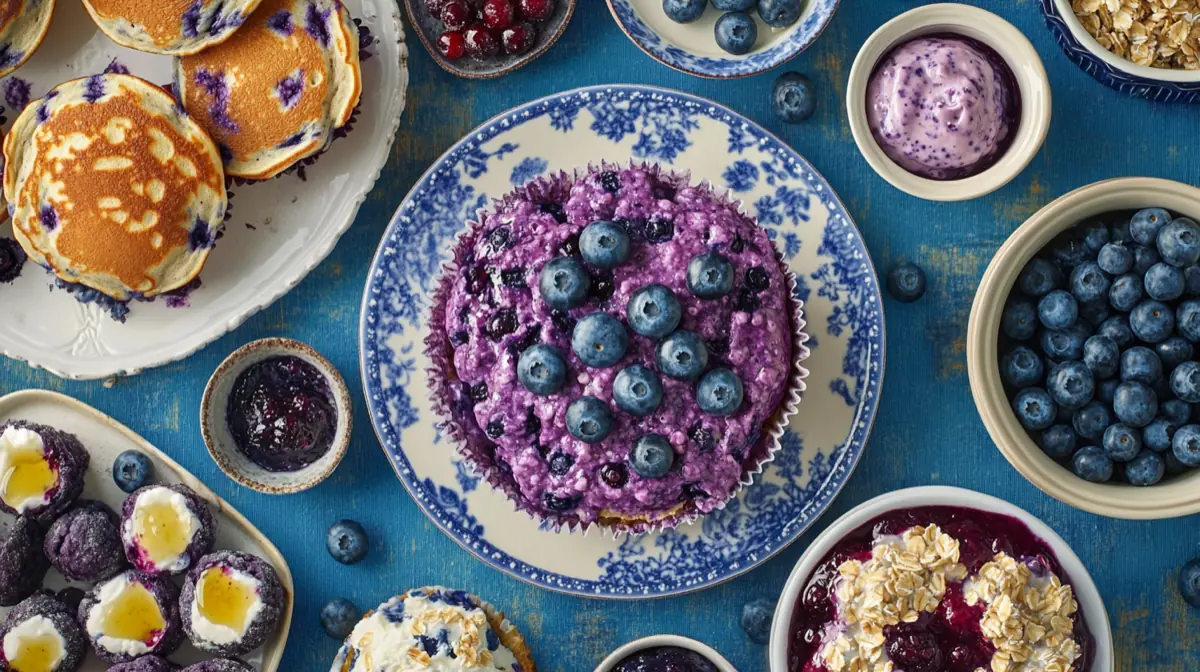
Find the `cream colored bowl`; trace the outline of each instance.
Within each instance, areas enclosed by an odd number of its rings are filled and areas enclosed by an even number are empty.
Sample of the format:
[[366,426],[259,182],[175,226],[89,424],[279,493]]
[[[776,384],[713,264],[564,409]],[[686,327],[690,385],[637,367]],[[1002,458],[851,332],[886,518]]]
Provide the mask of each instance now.
[[1200,189],[1167,180],[1144,178],[1123,178],[1092,184],[1065,195],[1042,209],[1016,230],[994,256],[981,281],[970,315],[967,339],[968,371],[972,393],[989,435],[1012,465],[1033,484],[1061,502],[1096,514],[1126,519],[1160,519],[1200,513],[1200,469],[1173,478],[1146,488],[1114,483],[1097,484],[1084,481],[1044,454],[1018,422],[1003,389],[999,373],[997,342],[1003,308],[1021,270],[1029,260],[1058,234],[1088,218],[1108,212],[1157,206],[1194,218],[1200,218]]

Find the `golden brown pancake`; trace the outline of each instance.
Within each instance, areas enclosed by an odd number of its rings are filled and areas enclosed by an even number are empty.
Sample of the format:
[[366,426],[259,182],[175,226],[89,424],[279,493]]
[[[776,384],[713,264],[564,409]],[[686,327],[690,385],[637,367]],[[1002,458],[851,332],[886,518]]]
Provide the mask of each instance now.
[[0,0],[0,77],[6,76],[17,69],[29,59],[41,44],[48,30],[55,5],[55,0]]
[[192,54],[228,39],[254,11],[260,0],[83,0],[84,5],[101,31],[114,41],[126,47],[157,54],[175,55]]

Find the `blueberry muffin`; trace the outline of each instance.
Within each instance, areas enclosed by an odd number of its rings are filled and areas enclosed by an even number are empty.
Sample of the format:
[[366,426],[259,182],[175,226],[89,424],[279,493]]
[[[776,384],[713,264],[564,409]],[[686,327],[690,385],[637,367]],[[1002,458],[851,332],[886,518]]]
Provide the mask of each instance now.
[[17,605],[0,624],[0,669],[18,672],[30,671],[47,672],[75,672],[80,669],[87,653],[87,643],[82,631],[68,608],[51,594],[43,591],[35,594]]
[[561,526],[598,524],[635,531],[672,525],[723,506],[777,447],[776,435],[798,400],[803,349],[799,309],[791,294],[792,279],[765,230],[705,184],[696,185],[656,167],[602,168],[537,180],[496,202],[458,241],[451,270],[443,275],[435,296],[428,350],[434,364],[430,381],[439,410],[470,462],[522,509]]
[[116,43],[129,48],[156,54],[175,55],[195,53],[227,40],[238,30],[259,4],[260,0],[204,0],[164,2],[160,0],[84,0],[83,4],[101,31]]
[[18,420],[0,424],[0,472],[7,476],[0,484],[0,511],[28,517],[46,526],[73,504],[82,492],[90,455],[75,436],[46,426]]
[[116,664],[108,669],[108,672],[173,672],[179,668],[165,659],[154,655],[146,655],[129,662]]
[[34,594],[40,587],[50,565],[43,551],[44,536],[40,527],[28,517],[18,517],[11,527],[7,536],[0,543],[0,606],[8,607],[13,606]]
[[21,67],[34,53],[42,43],[48,31],[56,0],[7,0],[0,4],[0,53],[4,54],[4,58],[0,60],[0,77],[5,77]]
[[85,597],[79,608],[78,621],[83,626],[94,651],[103,661],[114,664],[129,662],[146,655],[168,656],[178,648],[185,638],[178,610],[178,590],[168,577],[150,575],[134,570],[129,570],[105,582],[96,585]]
[[240,661],[232,659],[215,659],[194,664],[185,668],[180,672],[255,672],[253,667]]
[[185,485],[179,484],[169,486],[153,485],[142,488],[129,495],[122,506],[121,534],[126,556],[129,562],[142,572],[153,574],[182,575],[201,557],[211,551],[214,545],[216,522],[204,501]]
[[193,645],[202,650],[230,656],[246,654],[262,645],[276,629],[286,604],[286,593],[273,567],[263,559],[249,554],[230,551],[219,551],[200,559],[188,574],[182,590],[180,608],[184,628]]
[[53,523],[46,536],[44,550],[52,566],[70,580],[94,583],[115,576],[127,566],[120,531],[120,519],[109,507],[101,502],[82,499],[77,505]]

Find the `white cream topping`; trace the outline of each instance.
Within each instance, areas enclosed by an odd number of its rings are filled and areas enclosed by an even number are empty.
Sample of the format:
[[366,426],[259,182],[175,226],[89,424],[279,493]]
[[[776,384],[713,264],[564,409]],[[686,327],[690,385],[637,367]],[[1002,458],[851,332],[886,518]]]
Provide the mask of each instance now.
[[190,605],[190,614],[193,632],[204,640],[215,644],[224,645],[241,641],[248,626],[254,622],[260,612],[265,608],[265,604],[261,598],[260,583],[255,577],[235,569],[225,567],[224,571],[228,577],[239,583],[256,596],[255,601],[248,607],[242,629],[236,630],[226,625],[212,622],[202,613],[202,586],[198,581],[195,598]]
[[[0,493],[6,492],[19,464],[33,457],[40,459],[45,455],[45,446],[41,436],[29,428],[6,427],[0,437]],[[45,494],[40,495],[30,495],[18,501],[10,501],[8,497],[4,497],[4,502],[21,514],[34,507],[43,504],[47,501]]]
[[7,633],[3,639],[2,648],[5,660],[14,660],[22,654],[22,641],[51,638],[58,643],[57,654],[50,662],[50,669],[56,669],[66,656],[66,644],[62,637],[51,620],[41,615],[37,615],[23,621]]
[[[137,498],[132,515],[125,521],[122,531],[124,540],[135,543],[141,548],[145,548],[139,540],[145,535],[148,521],[147,508],[159,505],[167,505],[176,514],[176,523],[184,527],[189,542],[202,527],[201,521],[191,510],[184,495],[164,487],[158,487],[145,491]],[[165,572],[177,572],[187,569],[190,564],[190,559],[185,552],[171,559],[157,562],[149,556],[145,557],[157,570]]]
[[119,575],[102,586],[97,594],[97,602],[90,610],[86,619],[85,628],[90,639],[98,646],[112,653],[134,657],[151,652],[151,647],[144,641],[112,637],[104,633],[105,625],[113,614],[113,604],[132,584],[125,575]]

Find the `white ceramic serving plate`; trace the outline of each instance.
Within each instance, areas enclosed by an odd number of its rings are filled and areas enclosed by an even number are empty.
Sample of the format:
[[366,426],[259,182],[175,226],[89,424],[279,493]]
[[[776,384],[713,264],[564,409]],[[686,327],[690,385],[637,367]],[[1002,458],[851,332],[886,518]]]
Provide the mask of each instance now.
[[[241,551],[262,557],[273,565],[285,589],[286,601],[280,625],[265,645],[243,658],[261,672],[277,672],[288,638],[294,603],[294,588],[291,572],[284,558],[273,544],[235,509],[183,468],[140,436],[110,417],[83,403],[58,393],[40,390],[26,390],[0,397],[0,423],[12,419],[22,419],[53,426],[77,436],[92,455],[82,498],[102,501],[118,512],[127,495],[116,486],[111,475],[112,465],[118,455],[126,450],[138,450],[151,458],[155,468],[154,482],[167,484],[184,483],[209,504],[217,524],[216,548]],[[171,659],[185,665],[214,657],[185,644]],[[70,584],[87,590],[89,584],[69,583],[55,570],[51,570],[44,586],[56,591]],[[109,666],[90,653],[80,672],[104,672]],[[0,512],[0,534],[6,534],[13,518]],[[0,607],[1,619],[9,610]]]
[[[405,102],[408,56],[396,0],[347,0],[348,9],[376,36],[372,57],[363,63],[364,89],[360,112],[349,136],[335,141],[328,152],[306,170],[307,181],[292,173],[272,181],[233,187],[232,218],[201,276],[203,286],[189,297],[187,308],[169,308],[163,298],[151,303],[134,303],[126,324],[115,322],[98,306],[81,304],[62,290],[50,290],[54,277],[29,263],[14,284],[0,284],[0,301],[6,317],[0,321],[0,352],[68,378],[91,379],[127,374],[182,359],[234,328],[295,286],[331,252],[340,235],[347,230],[387,160]],[[171,59],[122,48],[100,33],[79,2],[59,2],[45,42],[28,63],[0,83],[9,124],[23,107],[22,82],[35,100],[60,82],[103,71],[114,61],[134,74],[161,85],[172,82]],[[10,236],[10,223],[0,224],[0,236]]]
[[769,647],[769,669],[773,672],[787,672],[788,635],[794,608],[807,581],[827,552],[853,530],[876,517],[891,511],[927,506],[950,506],[976,509],[1017,518],[1051,547],[1072,585],[1079,607],[1095,640],[1096,657],[1091,669],[1075,672],[1113,672],[1115,663],[1111,627],[1101,595],[1082,562],[1066,542],[1047,525],[1026,511],[1003,500],[974,491],[954,487],[929,486],[898,490],[871,499],[843,515],[814,540],[798,561],[786,583],[774,616]]
[[1096,183],[1067,194],[1049,204],[1020,226],[994,255],[975,296],[968,327],[967,344],[968,370],[972,393],[989,434],[1009,462],[1034,485],[1064,503],[1100,515],[1131,519],[1160,519],[1200,513],[1200,469],[1149,487],[1110,483],[1100,484],[1084,481],[1046,455],[1017,421],[999,378],[998,339],[1002,310],[1019,274],[1031,258],[1061,232],[1089,218],[1107,212],[1159,207],[1194,218],[1200,218],[1200,189],[1172,181],[1147,178],[1123,178]]
[[736,668],[718,652],[713,648],[694,639],[676,635],[654,635],[635,640],[620,647],[608,656],[596,667],[595,672],[612,672],[616,665],[628,657],[642,650],[659,647],[677,647],[697,652],[713,663],[719,672],[737,672]]
[[[875,172],[898,189],[923,199],[937,201],[959,201],[973,199],[995,191],[1011,181],[1031,162],[1045,140],[1051,120],[1051,96],[1049,80],[1042,62],[1034,46],[1015,26],[993,13],[968,5],[944,3],[918,7],[898,16],[875,31],[862,46],[851,69],[846,102],[852,133],[859,150]],[[1013,143],[997,162],[982,173],[962,179],[943,181],[929,179],[913,174],[890,159],[873,137],[867,115],[867,92],[870,79],[878,63],[894,48],[915,38],[933,34],[956,34],[974,39],[991,47],[1006,61],[1016,80],[1021,96],[1021,120]]]

